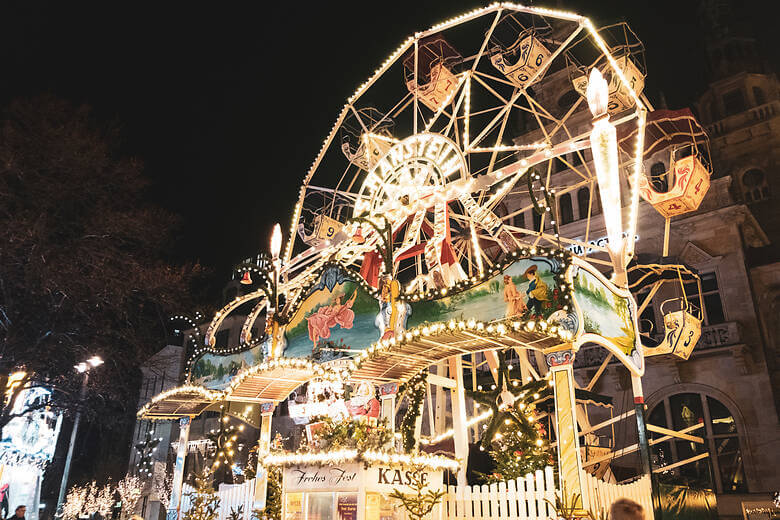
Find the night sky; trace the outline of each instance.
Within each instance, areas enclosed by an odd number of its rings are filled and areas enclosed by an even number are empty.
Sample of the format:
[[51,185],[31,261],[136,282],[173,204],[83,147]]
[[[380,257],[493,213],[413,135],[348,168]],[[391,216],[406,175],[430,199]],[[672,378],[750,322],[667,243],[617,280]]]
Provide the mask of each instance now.
[[[181,260],[201,260],[223,281],[232,264],[267,247],[271,227],[277,220],[287,227],[300,183],[345,100],[407,35],[482,4],[471,1],[327,2],[213,2],[206,4],[159,2],[44,2],[30,0],[0,3],[0,105],[5,106],[12,98],[46,92],[92,106],[97,119],[121,123],[124,153],[140,158],[153,184],[149,197],[183,217],[183,235],[177,250]],[[648,97],[657,104],[659,90],[664,92],[670,108],[685,106],[706,87],[695,0],[625,1],[563,1],[556,5],[591,16],[598,26],[626,19],[647,47]],[[776,42],[767,12],[772,2],[747,2],[756,34],[764,42]],[[555,0],[535,4],[556,7]],[[778,50],[765,43],[763,49]]]

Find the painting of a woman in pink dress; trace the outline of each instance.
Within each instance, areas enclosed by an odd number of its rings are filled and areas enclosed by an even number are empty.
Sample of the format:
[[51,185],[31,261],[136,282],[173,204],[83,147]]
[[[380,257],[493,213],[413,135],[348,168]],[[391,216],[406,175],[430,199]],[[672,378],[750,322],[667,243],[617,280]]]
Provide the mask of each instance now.
[[316,347],[320,339],[325,339],[329,338],[331,333],[330,329],[337,325],[344,329],[351,329],[355,315],[352,307],[357,295],[357,290],[355,290],[350,298],[344,303],[341,302],[344,295],[338,295],[332,305],[319,307],[316,312],[307,317],[309,337],[313,342]]
[[505,317],[507,318],[522,315],[527,309],[526,303],[513,282],[511,276],[505,274],[504,279],[504,300],[506,303],[506,308]]

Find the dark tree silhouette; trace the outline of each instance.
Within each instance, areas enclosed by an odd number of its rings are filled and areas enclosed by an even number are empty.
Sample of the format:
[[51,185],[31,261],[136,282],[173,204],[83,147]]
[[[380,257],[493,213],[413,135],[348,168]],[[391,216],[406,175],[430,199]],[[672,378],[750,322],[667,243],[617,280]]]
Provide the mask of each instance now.
[[[100,428],[129,424],[138,402],[139,364],[165,344],[167,314],[191,306],[189,286],[202,275],[199,265],[173,265],[169,260],[177,219],[148,203],[147,186],[139,160],[121,157],[117,150],[118,136],[116,125],[99,125],[86,107],[78,107],[49,95],[12,102],[0,116],[0,376],[24,369],[30,382],[55,388],[52,405],[68,412],[81,405],[88,418],[100,415]],[[101,355],[107,363],[91,373],[86,403],[78,403],[78,391],[81,381],[72,366],[94,354]],[[0,409],[0,428],[15,416],[8,405]]]

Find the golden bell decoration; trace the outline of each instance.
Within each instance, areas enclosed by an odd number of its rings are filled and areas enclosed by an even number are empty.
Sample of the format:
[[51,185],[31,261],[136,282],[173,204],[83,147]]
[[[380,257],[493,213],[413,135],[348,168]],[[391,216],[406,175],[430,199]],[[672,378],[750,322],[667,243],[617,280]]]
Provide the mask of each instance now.
[[245,271],[242,276],[240,283],[244,285],[251,285],[253,282],[251,278],[250,273],[249,271]]

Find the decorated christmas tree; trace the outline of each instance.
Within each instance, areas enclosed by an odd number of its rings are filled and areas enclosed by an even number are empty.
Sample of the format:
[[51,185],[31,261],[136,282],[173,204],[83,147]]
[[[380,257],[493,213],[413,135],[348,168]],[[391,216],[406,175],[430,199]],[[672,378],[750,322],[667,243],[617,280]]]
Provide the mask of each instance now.
[[214,454],[211,471],[217,484],[222,483],[233,484],[234,456],[237,450],[237,440],[238,430],[234,425],[230,424],[230,417],[224,413],[224,406],[223,411],[220,417],[218,428],[209,432],[206,436],[212,443],[214,450]]
[[195,475],[195,491],[189,494],[191,505],[190,509],[183,515],[184,520],[216,520],[219,512],[220,500],[213,488],[211,475],[206,469]]
[[499,351],[498,381],[487,389],[480,387],[468,394],[480,405],[484,405],[490,408],[492,412],[489,422],[483,426],[483,434],[479,449],[487,450],[496,465],[493,474],[483,475],[483,479],[489,483],[514,479],[543,468],[550,463],[550,454],[545,440],[546,432],[544,426],[537,420],[534,402],[541,397],[539,392],[547,383],[536,381],[522,387],[520,381],[510,377],[504,354]]

